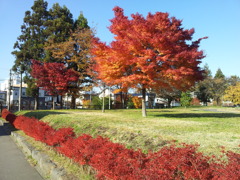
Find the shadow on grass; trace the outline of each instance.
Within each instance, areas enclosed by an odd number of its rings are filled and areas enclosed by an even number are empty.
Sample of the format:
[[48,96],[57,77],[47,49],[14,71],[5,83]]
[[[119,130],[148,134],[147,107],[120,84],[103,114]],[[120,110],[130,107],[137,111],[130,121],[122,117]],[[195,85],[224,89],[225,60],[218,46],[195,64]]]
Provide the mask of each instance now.
[[178,113],[172,114],[160,114],[162,113],[155,115],[152,116],[158,117],[162,117],[179,118],[198,118],[202,117],[217,118],[233,118],[240,117],[240,114],[230,113],[180,113],[176,114]]
[[61,112],[57,111],[59,112],[51,111],[30,111],[32,112],[28,112],[24,114],[24,116],[29,117],[34,117],[38,119],[41,119],[45,117],[45,116],[52,115],[66,114],[68,113],[63,112]]
[[157,111],[151,110],[151,111],[148,112],[152,112],[157,113],[168,112],[175,112],[172,110],[161,110]]

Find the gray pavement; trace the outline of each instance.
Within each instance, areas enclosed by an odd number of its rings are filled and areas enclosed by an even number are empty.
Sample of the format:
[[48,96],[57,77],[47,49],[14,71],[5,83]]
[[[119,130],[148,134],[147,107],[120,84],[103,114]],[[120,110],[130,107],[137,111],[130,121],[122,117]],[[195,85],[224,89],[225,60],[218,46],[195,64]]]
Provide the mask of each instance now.
[[6,124],[1,122],[1,119],[0,122],[0,180],[43,180],[43,179],[33,166],[31,166],[20,149],[15,144],[10,136],[10,132],[5,129],[7,129]]

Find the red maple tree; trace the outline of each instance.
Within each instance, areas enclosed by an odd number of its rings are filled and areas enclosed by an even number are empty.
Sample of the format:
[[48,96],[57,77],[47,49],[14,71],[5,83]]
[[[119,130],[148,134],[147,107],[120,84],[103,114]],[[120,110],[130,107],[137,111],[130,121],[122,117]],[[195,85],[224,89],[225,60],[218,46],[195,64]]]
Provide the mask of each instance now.
[[[31,73],[32,77],[36,79],[36,82],[38,87],[42,87],[48,94],[52,96],[63,95],[71,88],[71,84],[73,83],[77,83],[79,76],[78,72],[75,71],[71,69],[67,69],[67,67],[65,67],[63,63],[42,63],[36,60],[32,60],[32,71]],[[54,100],[53,103],[53,109],[55,108],[54,105]]]
[[123,9],[119,7],[114,8],[115,17],[111,21],[110,31],[115,35],[115,40],[108,45],[102,42],[97,38],[93,39],[92,53],[95,61],[95,70],[98,74],[98,78],[102,79],[104,82],[110,85],[119,84],[124,87],[141,88],[143,96],[142,100],[143,110],[143,116],[146,116],[145,97],[147,88],[172,86],[181,89],[186,89],[193,85],[198,80],[202,79],[202,72],[199,66],[201,59],[205,57],[203,51],[199,51],[198,49],[200,41],[206,37],[198,39],[197,41],[192,41],[192,37],[194,33],[194,29],[186,30],[182,28],[181,20],[179,20],[174,17],[169,17],[169,13],[158,12],[154,14],[149,13],[146,18],[139,14],[132,14],[130,19],[124,15]]

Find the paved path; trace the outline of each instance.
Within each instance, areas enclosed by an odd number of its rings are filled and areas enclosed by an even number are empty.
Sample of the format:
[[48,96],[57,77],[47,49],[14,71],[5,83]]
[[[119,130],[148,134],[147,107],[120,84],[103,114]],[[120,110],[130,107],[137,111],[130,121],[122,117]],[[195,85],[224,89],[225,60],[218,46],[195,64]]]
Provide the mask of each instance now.
[[15,144],[10,136],[10,134],[6,129],[6,124],[3,124],[1,120],[0,121],[0,180],[43,180],[43,179],[40,175],[35,169],[35,168],[30,165],[27,161],[24,155],[21,151]]

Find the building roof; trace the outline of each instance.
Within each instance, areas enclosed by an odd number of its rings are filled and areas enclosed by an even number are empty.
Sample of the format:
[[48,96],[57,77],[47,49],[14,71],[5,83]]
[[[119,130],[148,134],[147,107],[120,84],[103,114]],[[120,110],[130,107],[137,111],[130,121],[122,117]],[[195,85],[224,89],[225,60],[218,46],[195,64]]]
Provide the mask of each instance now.
[[[21,84],[15,84],[11,87],[18,87],[19,89],[20,85]],[[22,87],[27,88],[27,84],[24,84],[23,82]]]

